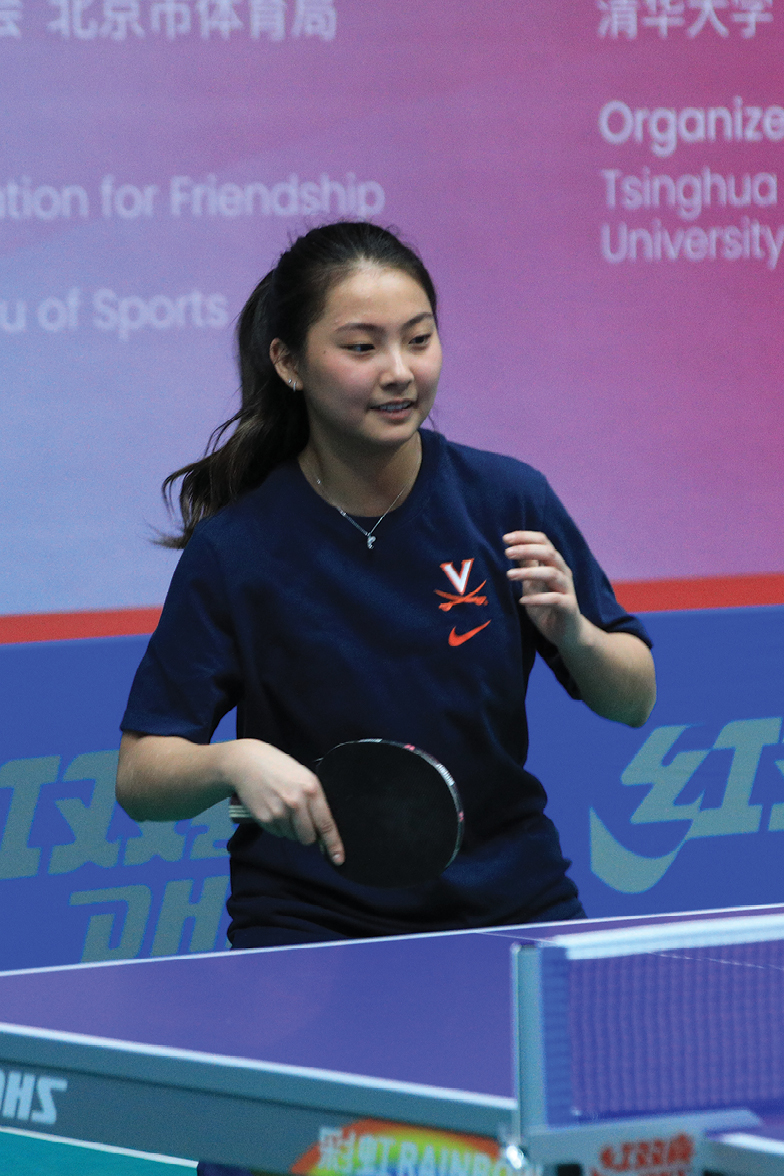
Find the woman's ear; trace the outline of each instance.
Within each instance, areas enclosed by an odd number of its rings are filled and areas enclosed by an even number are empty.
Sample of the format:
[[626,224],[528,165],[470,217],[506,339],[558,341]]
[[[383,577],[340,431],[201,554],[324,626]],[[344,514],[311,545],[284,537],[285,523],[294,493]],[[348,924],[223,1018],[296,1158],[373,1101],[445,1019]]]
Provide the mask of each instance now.
[[281,339],[275,337],[270,346],[270,359],[279,377],[290,387],[295,390],[300,387],[296,366],[290,352]]

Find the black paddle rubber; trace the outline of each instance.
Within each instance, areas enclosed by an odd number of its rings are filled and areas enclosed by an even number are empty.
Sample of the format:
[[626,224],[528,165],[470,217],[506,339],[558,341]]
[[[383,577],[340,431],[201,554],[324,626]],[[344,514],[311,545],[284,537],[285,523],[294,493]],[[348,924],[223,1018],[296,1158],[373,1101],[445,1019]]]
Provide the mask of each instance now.
[[380,887],[408,887],[437,879],[455,857],[462,841],[463,815],[459,794],[450,773],[436,760],[413,747],[374,738],[340,744],[325,755],[316,770],[344,845],[345,864],[333,868],[353,882]]

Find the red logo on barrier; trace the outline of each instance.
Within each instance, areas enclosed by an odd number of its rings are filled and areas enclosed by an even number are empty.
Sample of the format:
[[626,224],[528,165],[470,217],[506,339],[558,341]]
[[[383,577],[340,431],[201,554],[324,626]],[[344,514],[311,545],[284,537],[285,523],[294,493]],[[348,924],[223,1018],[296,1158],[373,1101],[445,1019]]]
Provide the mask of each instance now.
[[[605,1146],[600,1153],[599,1160],[603,1172],[636,1172],[653,1174],[656,1169],[656,1176],[686,1176],[688,1167],[694,1157],[695,1149],[693,1138],[686,1134],[680,1134],[669,1139],[659,1139],[631,1141]],[[603,1176],[593,1168],[591,1176]]]

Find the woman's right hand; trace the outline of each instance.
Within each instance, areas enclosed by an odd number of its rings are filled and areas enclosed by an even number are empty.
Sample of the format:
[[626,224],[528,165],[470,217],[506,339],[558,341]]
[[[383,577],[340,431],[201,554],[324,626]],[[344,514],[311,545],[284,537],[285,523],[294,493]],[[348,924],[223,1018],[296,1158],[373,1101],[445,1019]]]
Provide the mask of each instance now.
[[272,745],[253,739],[238,739],[220,745],[224,759],[222,770],[227,781],[233,785],[235,793],[255,820],[269,833],[308,845],[317,842],[335,864],[341,864],[345,857],[341,839],[322,788],[317,776],[290,756]]
[[178,736],[159,736],[126,731],[121,741],[117,779],[117,800],[134,821],[175,821],[196,816],[235,792],[259,825],[269,832],[308,845],[318,842],[336,866],[343,863],[345,854],[341,839],[317,776],[286,753],[265,742],[250,738],[203,745]]

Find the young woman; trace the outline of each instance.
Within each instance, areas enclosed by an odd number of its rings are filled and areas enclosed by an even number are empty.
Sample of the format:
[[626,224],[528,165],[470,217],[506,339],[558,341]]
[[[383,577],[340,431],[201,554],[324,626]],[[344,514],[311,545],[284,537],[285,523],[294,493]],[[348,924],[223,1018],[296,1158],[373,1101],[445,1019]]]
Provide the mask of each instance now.
[[[571,918],[583,914],[537,780],[527,772],[526,683],[538,651],[570,693],[604,716],[634,726],[645,722],[655,700],[654,671],[644,628],[621,609],[588,546],[541,474],[516,460],[452,444],[424,425],[433,405],[441,367],[434,286],[419,257],[388,231],[367,223],[339,223],[315,229],[296,241],[254,291],[240,318],[238,335],[243,407],[217,434],[207,456],[167,478],[166,490],[181,478],[182,554],[156,631],[137,674],[124,720],[117,798],[135,820],[187,819],[235,792],[257,820],[240,826],[231,841],[230,938],[235,948]],[[415,744],[440,760],[456,779],[466,811],[462,851],[437,882],[388,891],[351,883],[329,865],[344,860],[341,839],[312,768],[329,747],[368,736]],[[237,740],[209,745],[219,718],[237,706]]]

